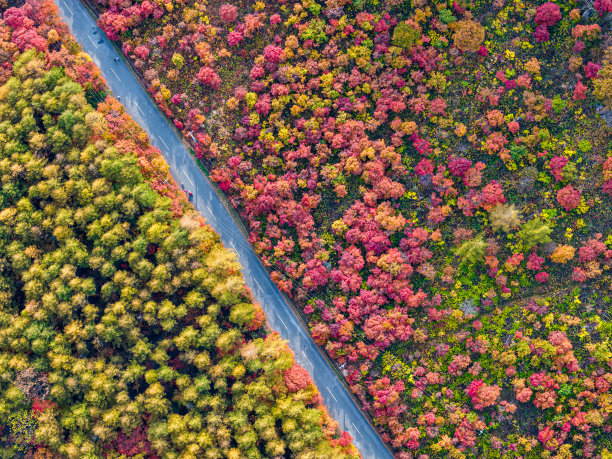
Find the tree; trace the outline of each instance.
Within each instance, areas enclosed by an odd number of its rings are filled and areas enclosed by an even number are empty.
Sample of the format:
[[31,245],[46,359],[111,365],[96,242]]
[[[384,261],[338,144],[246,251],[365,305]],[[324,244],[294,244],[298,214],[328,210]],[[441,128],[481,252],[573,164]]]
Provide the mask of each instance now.
[[221,18],[224,23],[229,24],[235,22],[237,18],[238,14],[238,8],[234,5],[226,3],[220,6],[219,10],[219,14]]
[[593,80],[594,90],[593,94],[599,99],[604,101],[604,104],[610,109],[612,109],[612,48],[607,48],[604,55],[603,66],[598,73],[598,78]]
[[475,52],[479,50],[485,38],[485,28],[479,23],[472,20],[465,19],[457,22],[453,38],[455,46],[462,51],[470,51]]
[[471,265],[480,261],[483,259],[485,250],[487,246],[487,244],[484,240],[482,235],[477,237],[466,241],[461,244],[455,251],[455,255],[461,259],[460,264],[466,263]]
[[518,226],[520,222],[520,213],[513,204],[509,205],[505,204],[498,204],[490,211],[489,215],[491,226],[495,231],[501,229],[507,233]]
[[552,2],[547,2],[537,7],[535,20],[536,24],[540,25],[551,26],[555,25],[562,17],[560,7],[556,3]]
[[393,32],[392,41],[393,45],[397,46],[406,50],[408,50],[420,40],[422,34],[419,27],[414,27],[410,23],[405,21],[406,22],[401,22],[394,28]]
[[575,248],[569,245],[559,245],[551,255],[550,257],[553,262],[564,264],[573,259],[575,252]]
[[184,63],[184,59],[182,55],[178,53],[174,53],[172,57],[172,62],[176,68],[180,70],[183,67]]
[[214,90],[219,89],[221,82],[221,80],[217,74],[212,68],[207,66],[203,66],[199,71],[197,75],[198,80],[204,85],[209,87]]
[[564,207],[566,211],[570,211],[576,208],[580,203],[581,195],[578,190],[574,189],[572,185],[568,185],[565,187],[560,189],[557,193],[557,199],[560,204]]
[[518,234],[526,251],[538,244],[544,244],[550,242],[551,240],[549,236],[553,230],[538,218],[535,218],[523,224]]

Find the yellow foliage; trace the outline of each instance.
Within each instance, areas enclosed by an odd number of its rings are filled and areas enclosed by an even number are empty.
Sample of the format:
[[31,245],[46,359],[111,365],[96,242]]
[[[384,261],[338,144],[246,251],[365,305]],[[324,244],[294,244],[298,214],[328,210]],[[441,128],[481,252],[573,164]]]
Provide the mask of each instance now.
[[471,51],[475,52],[479,50],[485,38],[485,28],[479,23],[472,20],[462,20],[457,22],[455,32],[453,36],[454,44],[457,48],[463,51]]
[[564,264],[569,261],[574,257],[575,252],[575,248],[569,245],[559,245],[555,250],[550,257],[553,262]]

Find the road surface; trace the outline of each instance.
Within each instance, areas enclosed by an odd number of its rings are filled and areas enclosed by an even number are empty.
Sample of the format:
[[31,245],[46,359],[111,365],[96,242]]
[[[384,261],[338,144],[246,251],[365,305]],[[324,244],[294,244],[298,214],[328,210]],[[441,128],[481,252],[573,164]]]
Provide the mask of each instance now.
[[97,25],[87,8],[78,0],[55,0],[61,15],[73,34],[100,69],[112,92],[123,104],[128,112],[147,132],[153,145],[159,148],[169,165],[172,176],[186,191],[192,193],[192,201],[195,207],[219,235],[224,245],[236,250],[244,279],[265,312],[270,326],[284,339],[288,341],[298,363],[308,370],[315,382],[330,413],[342,429],[350,433],[356,446],[364,458],[378,459],[391,458],[391,454],[356,405],[309,335],[272,281],[228,210],[224,205],[206,176],[202,172],[191,155],[118,53]]

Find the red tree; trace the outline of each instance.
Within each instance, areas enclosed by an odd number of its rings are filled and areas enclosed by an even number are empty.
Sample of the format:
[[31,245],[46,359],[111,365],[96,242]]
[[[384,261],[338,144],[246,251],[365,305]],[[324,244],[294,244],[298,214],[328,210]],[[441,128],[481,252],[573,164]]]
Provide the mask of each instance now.
[[560,204],[564,207],[566,211],[570,211],[574,209],[579,205],[581,197],[579,190],[574,189],[572,185],[568,185],[557,192],[557,199]]

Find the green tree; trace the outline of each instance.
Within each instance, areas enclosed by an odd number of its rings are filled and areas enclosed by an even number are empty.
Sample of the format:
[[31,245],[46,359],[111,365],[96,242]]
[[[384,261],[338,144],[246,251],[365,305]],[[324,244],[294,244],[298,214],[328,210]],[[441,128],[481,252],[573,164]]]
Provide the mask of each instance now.
[[487,244],[483,239],[482,235],[475,238],[466,241],[461,244],[455,251],[455,255],[460,258],[460,264],[475,264],[483,259],[485,250],[487,246]]
[[420,31],[414,28],[405,22],[400,22],[395,28],[393,32],[392,39],[392,44],[401,48],[408,50],[417,43],[420,39],[422,35]]
[[526,251],[538,244],[544,244],[551,241],[550,235],[552,231],[552,229],[538,218],[535,218],[522,225],[521,229],[518,234],[518,236],[522,242],[525,250]]

